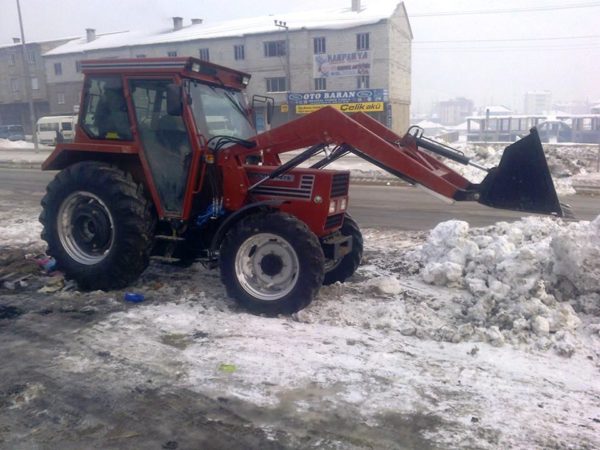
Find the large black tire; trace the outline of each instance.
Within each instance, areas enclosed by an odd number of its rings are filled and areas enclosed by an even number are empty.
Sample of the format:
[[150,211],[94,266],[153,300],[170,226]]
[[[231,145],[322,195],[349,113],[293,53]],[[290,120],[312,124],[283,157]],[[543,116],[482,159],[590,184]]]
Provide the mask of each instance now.
[[39,219],[43,226],[42,237],[48,244],[48,254],[56,259],[58,268],[64,272],[67,277],[75,280],[81,289],[91,290],[100,289],[105,290],[122,288],[136,280],[149,264],[149,257],[152,246],[155,221],[151,203],[144,195],[142,186],[134,182],[130,175],[113,166],[96,162],[81,162],[73,165],[60,172],[48,186],[46,195],[42,199],[42,212]]
[[277,212],[255,214],[244,218],[229,231],[220,247],[220,260],[221,278],[229,296],[233,298],[250,311],[269,315],[290,314],[300,310],[309,305],[322,285],[324,256],[318,239],[303,222],[290,215]]
[[342,235],[352,237],[352,251],[339,260],[332,263],[331,267],[326,267],[323,285],[329,285],[338,282],[343,282],[354,274],[361,262],[363,253],[363,238],[358,224],[352,219],[350,215],[346,214],[343,225],[340,230]]

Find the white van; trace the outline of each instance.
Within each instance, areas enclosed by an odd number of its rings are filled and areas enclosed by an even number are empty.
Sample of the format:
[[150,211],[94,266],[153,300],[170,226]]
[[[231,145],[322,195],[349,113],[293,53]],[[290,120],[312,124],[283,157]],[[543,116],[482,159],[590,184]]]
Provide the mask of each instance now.
[[63,142],[70,142],[74,141],[75,125],[78,116],[48,116],[38,119],[36,129],[38,142],[45,145],[56,145],[57,136],[60,132]]

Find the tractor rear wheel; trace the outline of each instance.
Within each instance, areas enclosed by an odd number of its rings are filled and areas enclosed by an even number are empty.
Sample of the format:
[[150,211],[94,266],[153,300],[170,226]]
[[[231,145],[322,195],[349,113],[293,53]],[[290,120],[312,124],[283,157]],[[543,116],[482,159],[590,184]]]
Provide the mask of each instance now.
[[143,194],[142,187],[133,181],[130,175],[113,166],[95,162],[80,162],[61,171],[47,187],[47,192],[43,199],[40,220],[43,226],[42,237],[48,244],[48,254],[56,259],[58,268],[69,278],[74,279],[82,289],[112,289],[124,287],[136,279],[148,266],[155,220],[151,210],[151,204]]
[[323,251],[317,238],[304,223],[290,215],[277,212],[254,214],[243,219],[228,232],[221,246],[220,253],[221,278],[229,296],[234,298],[242,305],[252,311],[269,315],[290,314],[306,307],[313,300],[323,282]]
[[337,282],[344,282],[347,278],[351,277],[360,265],[363,253],[363,238],[358,224],[354,221],[350,215],[346,214],[343,224],[340,231],[343,236],[352,236],[352,248],[351,252],[336,260],[325,265],[324,285],[328,285]]

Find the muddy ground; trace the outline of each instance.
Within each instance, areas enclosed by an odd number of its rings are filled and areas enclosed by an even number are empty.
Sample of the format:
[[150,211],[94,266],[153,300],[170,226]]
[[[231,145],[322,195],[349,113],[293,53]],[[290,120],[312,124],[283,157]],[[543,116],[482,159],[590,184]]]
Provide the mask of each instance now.
[[[442,420],[434,415],[385,413],[380,416],[375,427],[356,421],[357,411],[344,407],[334,412],[315,409],[300,413],[295,409],[296,400],[317,400],[326,394],[318,384],[285,392],[277,407],[260,407],[231,396],[200,392],[178,387],[180,374],[175,366],[169,374],[134,360],[117,359],[113,348],[106,347],[100,342],[93,348],[84,340],[78,338],[113,313],[128,311],[162,301],[161,297],[152,295],[141,305],[123,301],[124,291],[82,293],[61,289],[54,293],[42,293],[37,290],[54,285],[61,275],[50,276],[38,267],[32,257],[36,248],[4,250],[0,266],[2,273],[18,273],[28,277],[13,289],[0,288],[0,390],[0,447],[14,449],[146,448],[195,449],[258,448],[262,449],[335,448],[438,448],[424,437],[422,432],[435,429]],[[154,283],[176,284],[187,277],[186,272],[156,263],[143,281],[150,292]],[[106,371],[101,368],[91,373],[66,368],[62,361],[72,355],[92,357],[106,362]],[[177,350],[185,346],[181,336],[165,336],[164,343]],[[197,334],[185,337],[192,340],[209,339],[199,322]],[[235,312],[237,306],[225,300],[223,308]],[[335,386],[326,389],[335,392]]]

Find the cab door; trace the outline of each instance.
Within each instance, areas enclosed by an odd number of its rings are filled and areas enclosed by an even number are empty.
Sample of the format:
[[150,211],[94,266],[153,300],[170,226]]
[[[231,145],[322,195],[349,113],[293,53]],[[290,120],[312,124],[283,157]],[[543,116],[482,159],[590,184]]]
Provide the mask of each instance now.
[[143,147],[143,152],[151,172],[155,187],[158,192],[165,215],[181,217],[186,186],[188,178],[192,149],[189,136],[183,116],[172,116],[167,113],[167,86],[174,81],[170,79],[129,79],[129,90],[134,109],[137,126],[138,137]]

